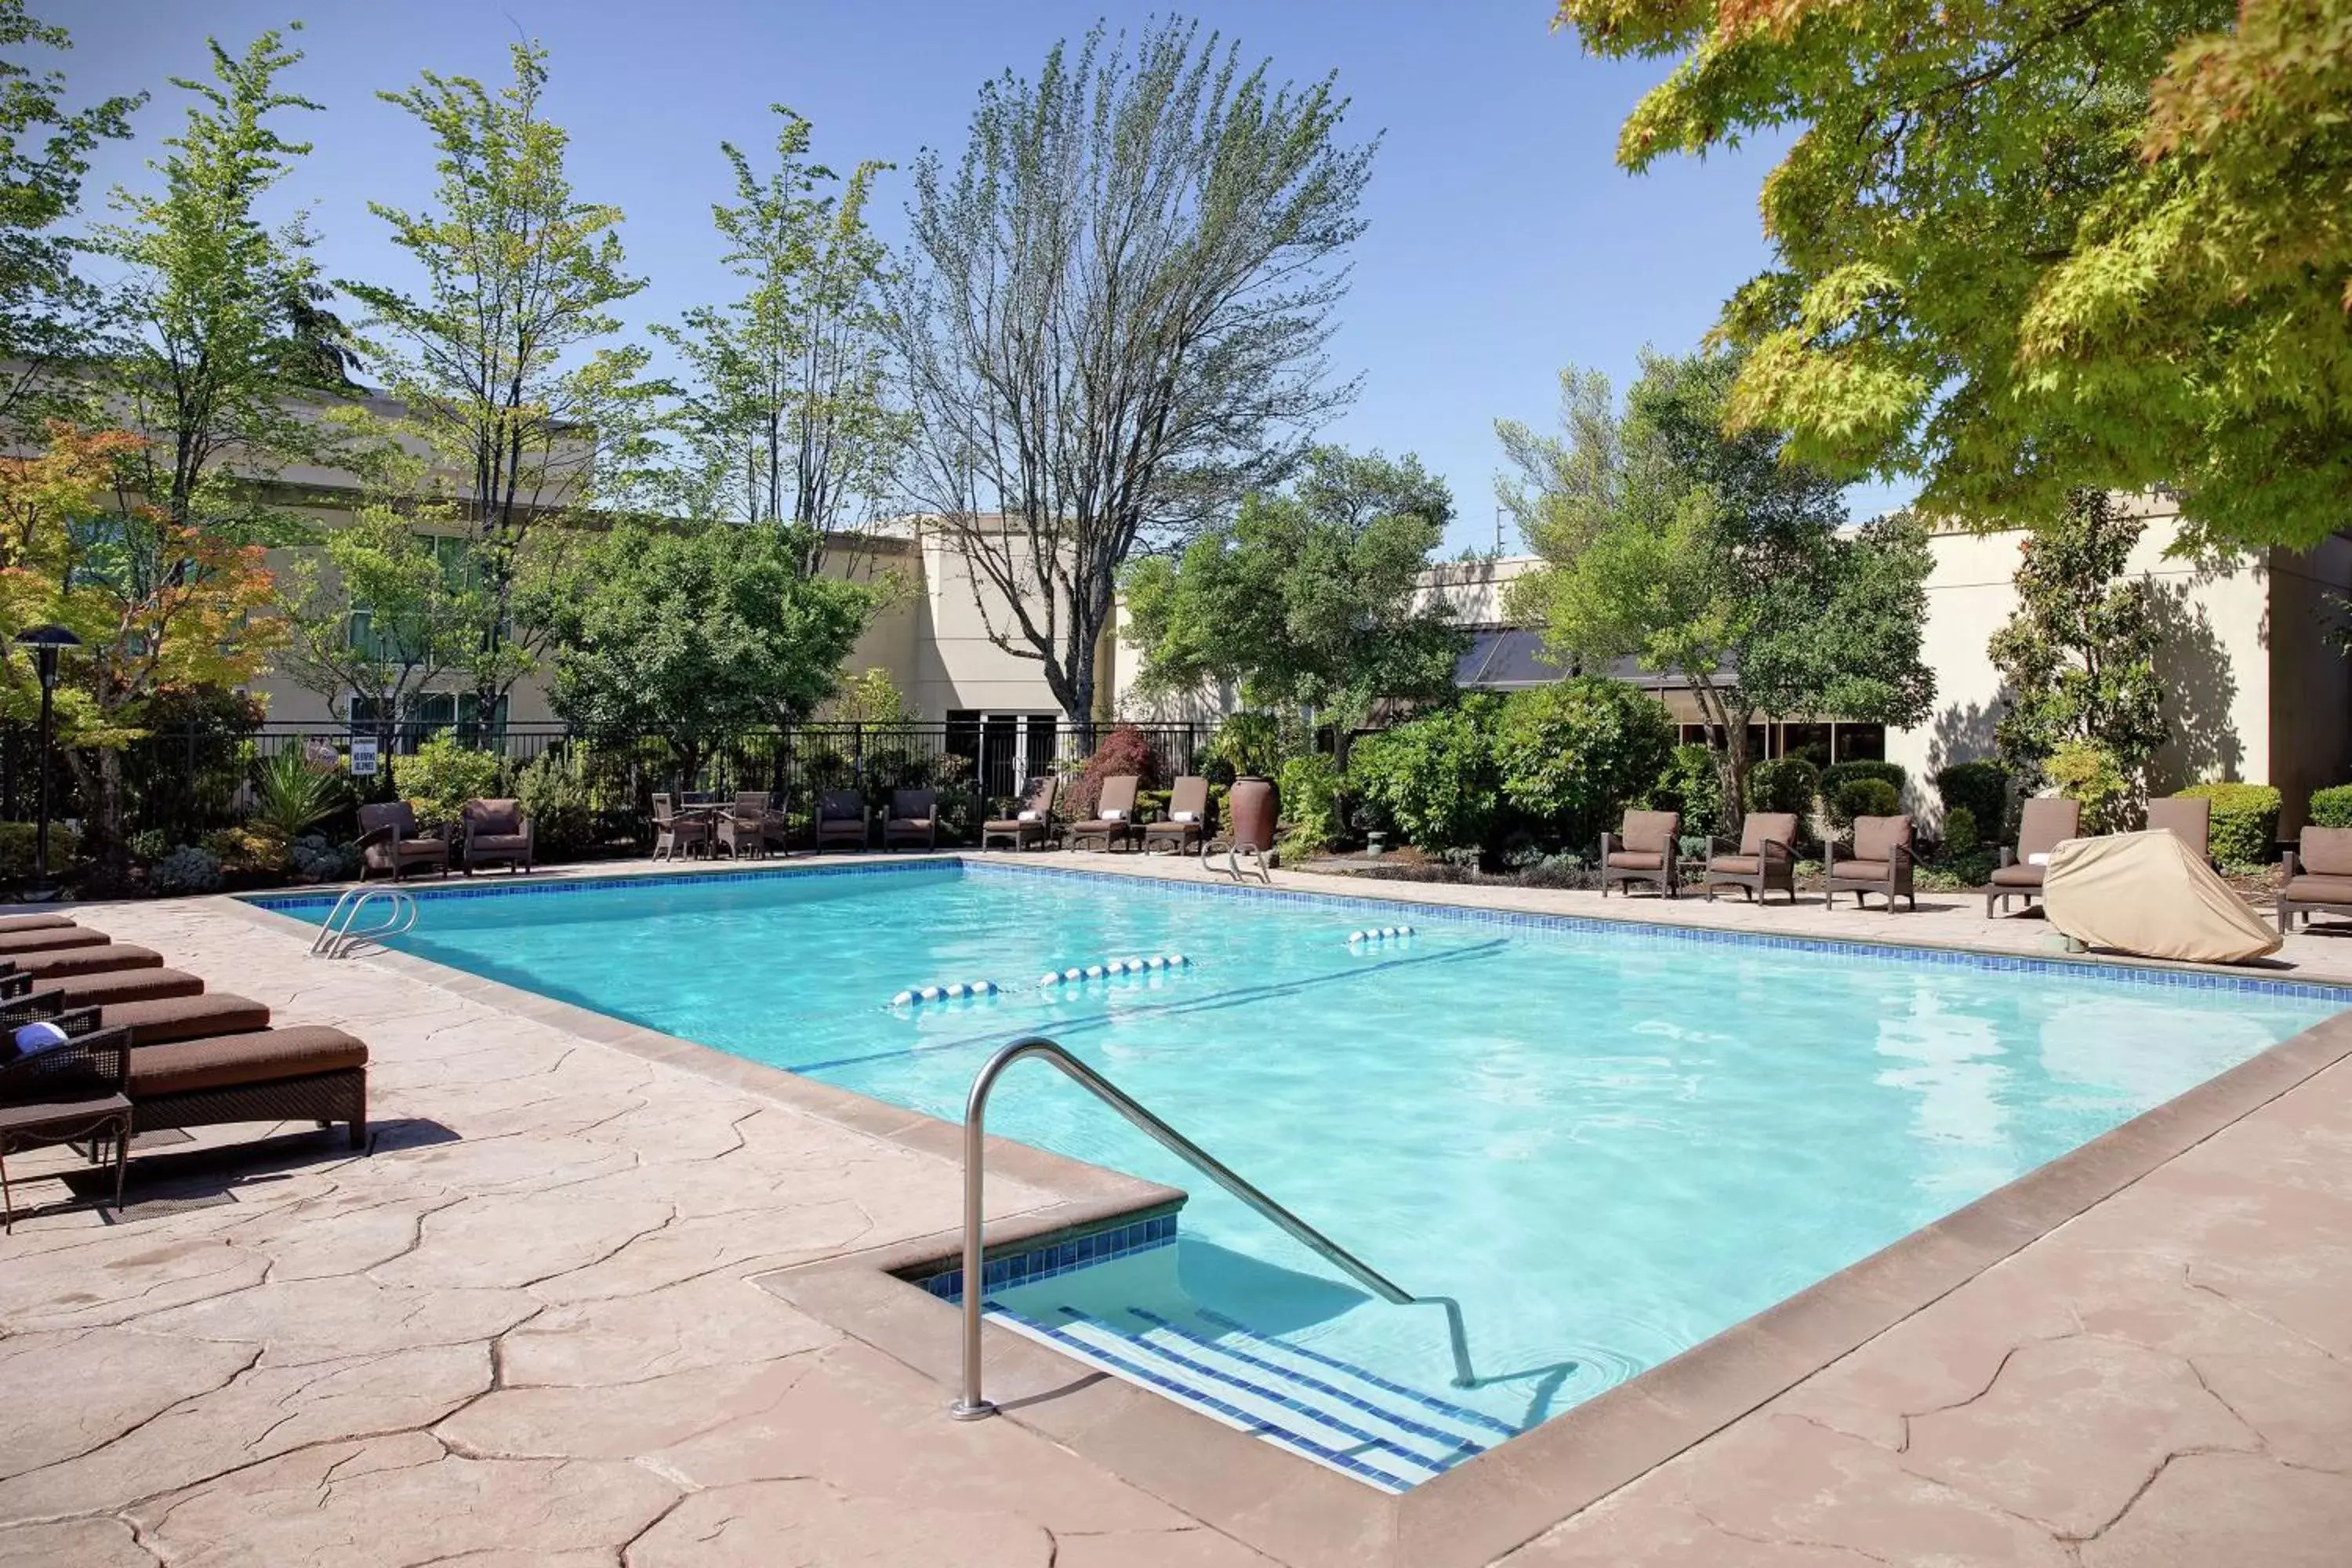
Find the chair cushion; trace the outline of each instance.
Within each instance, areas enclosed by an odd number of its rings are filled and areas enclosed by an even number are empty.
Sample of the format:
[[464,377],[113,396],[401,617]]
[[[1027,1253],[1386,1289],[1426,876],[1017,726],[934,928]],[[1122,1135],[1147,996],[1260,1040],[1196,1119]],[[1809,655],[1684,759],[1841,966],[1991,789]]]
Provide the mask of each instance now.
[[984,830],[991,833],[1008,834],[1022,832],[1043,832],[1045,825],[1040,820],[1024,820],[1016,818],[998,818],[989,820],[983,824]]
[[1606,862],[1612,868],[1639,870],[1663,870],[1664,858],[1662,853],[1647,853],[1633,851],[1612,851]]
[[163,966],[162,955],[143,947],[123,942],[100,946],[11,955],[18,972],[43,978]]
[[10,932],[71,928],[77,923],[67,916],[57,914],[25,914],[0,917],[0,932]]
[[1739,852],[1744,856],[1761,856],[1768,842],[1786,847],[1794,844],[1797,829],[1797,816],[1790,813],[1750,813],[1744,818]]
[[521,831],[521,814],[519,801],[510,800],[482,800],[469,803],[465,814],[474,831],[475,843],[479,844],[485,835],[519,836]]
[[469,846],[470,852],[477,855],[521,854],[530,847],[530,840],[527,836],[517,834],[484,835],[477,832]]
[[2329,828],[2307,826],[2302,831],[2298,857],[2303,870],[2315,876],[2335,878],[2352,877],[2352,828]]
[[2061,843],[2078,835],[2080,821],[2080,803],[2059,797],[2043,796],[2026,800],[2021,806],[2017,858],[2023,862],[2034,854],[2049,854]]
[[2282,891],[2281,898],[2293,902],[2330,903],[2352,905],[2352,876],[2298,876],[2289,881]]
[[138,968],[63,978],[60,987],[68,1008],[201,994],[205,990],[203,978],[170,968]]
[[1618,839],[1626,849],[1636,852],[1662,855],[1672,850],[1679,832],[1680,814],[1672,812],[1636,812],[1625,813]]
[[134,1099],[274,1081],[367,1066],[368,1049],[363,1042],[340,1029],[320,1026],[297,1026],[281,1029],[259,1029],[134,1047],[130,1067],[131,1092]]
[[1884,859],[1859,859],[1841,857],[1834,864],[1832,879],[1843,881],[1885,882],[1889,879],[1892,869],[1891,863]]
[[271,1015],[268,1005],[231,994],[210,994],[104,1005],[100,1011],[102,1027],[127,1026],[133,1047],[268,1029]]
[[1994,870],[1990,879],[1993,886],[2003,887],[2040,888],[2044,884],[2046,865],[2012,864]]
[[895,832],[929,832],[933,826],[933,820],[929,818],[891,818],[887,823],[887,830]]
[[61,928],[45,928],[0,933],[0,956],[106,945],[112,940],[105,933],[85,928],[68,926]]
[[1893,859],[1896,849],[1908,847],[1913,838],[1913,822],[1908,816],[1861,816],[1854,819],[1854,858],[1858,861],[1885,862]]
[[1718,856],[1708,860],[1709,871],[1742,876],[1756,876],[1761,864],[1761,857],[1753,855]]

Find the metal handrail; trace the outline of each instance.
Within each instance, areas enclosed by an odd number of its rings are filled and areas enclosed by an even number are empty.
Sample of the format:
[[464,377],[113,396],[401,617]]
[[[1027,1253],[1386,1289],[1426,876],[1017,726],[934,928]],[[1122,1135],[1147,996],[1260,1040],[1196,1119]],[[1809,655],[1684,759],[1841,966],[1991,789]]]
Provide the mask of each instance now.
[[[398,888],[350,888],[338,899],[310,949],[311,956],[346,957],[362,942],[404,933],[415,927],[419,913],[414,897]],[[362,911],[371,900],[379,899],[388,900],[392,907],[388,918],[377,925],[353,930]]]
[[1187,1162],[1286,1234],[1391,1304],[1439,1306],[1445,1313],[1455,1367],[1454,1385],[1468,1388],[1475,1384],[1460,1304],[1451,1297],[1412,1295],[1325,1236],[1169,1125],[1056,1042],[1042,1037],[1028,1037],[1003,1047],[978,1073],[969,1095],[964,1129],[964,1198],[962,1389],[950,1414],[958,1420],[975,1420],[995,1414],[996,1406],[983,1397],[982,1360],[984,1247],[982,1220],[987,1100],[998,1079],[1017,1061],[1033,1057],[1049,1063],[1170,1152]]

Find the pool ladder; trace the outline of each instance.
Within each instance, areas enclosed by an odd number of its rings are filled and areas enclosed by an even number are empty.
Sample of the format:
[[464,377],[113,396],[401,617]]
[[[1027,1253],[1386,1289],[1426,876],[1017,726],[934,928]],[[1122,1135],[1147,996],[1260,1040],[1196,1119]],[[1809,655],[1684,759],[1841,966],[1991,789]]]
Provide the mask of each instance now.
[[[1224,844],[1223,872],[1236,883],[1243,883],[1253,878],[1261,884],[1271,884],[1269,864],[1265,856],[1255,843],[1244,840]],[[1219,869],[1210,849],[1204,848],[1202,855],[1202,868],[1213,876]]]
[[[331,910],[310,951],[310,955],[331,958],[349,957],[361,944],[403,934],[415,928],[418,914],[415,899],[403,889],[382,887],[347,889]],[[389,905],[385,918],[376,924],[362,927],[358,923],[362,911],[379,900]]]
[[968,1097],[963,1145],[962,1386],[950,1414],[958,1420],[975,1420],[996,1414],[996,1406],[983,1396],[982,1354],[984,1288],[983,1201],[986,1102],[998,1079],[1015,1063],[1029,1057],[1044,1060],[1280,1229],[1391,1305],[1438,1306],[1445,1314],[1458,1387],[1476,1385],[1461,1307],[1453,1297],[1412,1295],[1342,1247],[1185,1137],[1057,1043],[1043,1037],[1027,1037],[1003,1047],[980,1069]]

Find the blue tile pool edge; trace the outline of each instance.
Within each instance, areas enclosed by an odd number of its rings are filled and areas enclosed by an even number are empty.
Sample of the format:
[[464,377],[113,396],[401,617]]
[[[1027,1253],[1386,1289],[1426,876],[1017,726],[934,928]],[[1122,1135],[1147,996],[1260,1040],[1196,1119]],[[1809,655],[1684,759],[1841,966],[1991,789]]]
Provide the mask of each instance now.
[[[1649,921],[1421,902],[1367,895],[1204,881],[1186,883],[1075,868],[1045,867],[957,855],[854,864],[770,866],[741,870],[641,873],[423,887],[403,884],[424,906],[438,900],[527,897],[783,879],[931,875],[1069,879],[1171,897],[1286,900],[1295,904],[1409,916],[1467,925],[1500,926],[1661,942],[1803,952],[1998,973],[2051,974],[2111,984],[2229,992],[2324,1002],[2352,1009],[2352,984],[2224,973],[2130,959],[2031,955],[1859,939],[1737,931]],[[338,893],[237,895],[237,902],[280,915],[331,909]]]
[[[986,1250],[982,1266],[983,1297],[1011,1287],[1030,1284],[1174,1244],[1181,1204],[1171,1203],[1139,1214],[1131,1213],[1024,1238]],[[960,1254],[895,1271],[897,1277],[949,1303],[961,1303],[964,1274]]]

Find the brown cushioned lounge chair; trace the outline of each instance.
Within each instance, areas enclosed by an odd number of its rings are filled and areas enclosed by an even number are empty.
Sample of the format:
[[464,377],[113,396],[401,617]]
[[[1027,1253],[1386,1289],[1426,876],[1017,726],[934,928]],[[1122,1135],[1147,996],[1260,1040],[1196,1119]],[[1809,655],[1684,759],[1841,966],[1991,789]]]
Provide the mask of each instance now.
[[1055,775],[1045,773],[1031,779],[1012,817],[992,818],[983,824],[981,845],[983,851],[997,840],[1007,840],[1016,851],[1049,841],[1053,833],[1053,812],[1059,781]]
[[2047,859],[2061,842],[2079,836],[2080,803],[2058,797],[2035,797],[2023,802],[2018,844],[2014,851],[2005,847],[1986,894],[1986,917],[1993,916],[1997,900],[2004,911],[2011,898],[2022,898],[2030,902],[2039,896],[2044,879]]
[[1676,812],[1628,811],[1617,834],[1603,833],[1601,847],[1601,891],[1604,898],[1612,883],[1646,882],[1654,885],[1664,898],[1679,896],[1678,854],[1681,815]]
[[[205,989],[202,978],[166,967],[142,967],[92,973],[43,978],[38,988],[61,990],[68,1007],[198,994]],[[35,988],[35,976],[19,971],[13,961],[0,960],[0,999],[28,995]]]
[[1145,849],[1163,841],[1171,845],[1174,853],[1181,855],[1189,845],[1198,854],[1211,835],[1209,784],[1204,776],[1186,775],[1178,777],[1172,788],[1168,819],[1145,825],[1141,839]]
[[0,917],[0,932],[16,932],[74,927],[77,922],[69,917],[60,914],[29,914]]
[[0,956],[4,956],[104,945],[112,941],[105,932],[69,925],[62,928],[48,928],[0,933]]
[[884,823],[883,840],[885,849],[906,847],[931,849],[938,846],[938,792],[926,788],[894,790],[888,814]]
[[1072,847],[1079,847],[1088,838],[1099,840],[1106,852],[1120,845],[1131,845],[1140,840],[1142,826],[1137,821],[1136,798],[1140,778],[1136,775],[1113,775],[1103,778],[1094,815],[1089,819],[1071,825],[1069,835]]
[[461,846],[465,873],[469,876],[478,868],[504,862],[511,872],[528,872],[532,868],[535,843],[534,827],[517,799],[474,799],[461,807]]
[[2210,800],[2200,797],[2153,799],[2147,804],[2147,828],[2152,831],[2170,831],[2182,840],[2198,859],[2210,863]]
[[862,795],[853,788],[823,791],[818,798],[814,825],[815,848],[820,852],[829,847],[843,847],[860,852],[868,847],[870,836],[869,812]]
[[2296,848],[2284,856],[2284,881],[2277,903],[2277,923],[2282,935],[2291,932],[2299,915],[2305,925],[2314,910],[2352,916],[2352,828],[2304,827]]
[[446,834],[425,832],[418,825],[413,807],[405,801],[367,804],[359,807],[360,843],[362,852],[362,881],[371,870],[388,871],[394,881],[400,880],[412,869],[437,869],[445,878],[449,870],[450,844]]
[[1791,903],[1797,901],[1794,882],[1794,847],[1799,818],[1794,813],[1750,813],[1745,817],[1736,852],[1711,856],[1703,879],[1706,897],[1712,902],[1717,886],[1738,886],[1746,898],[1760,902],[1768,890],[1778,888],[1787,893]]
[[1916,912],[1914,836],[1914,819],[1906,816],[1855,817],[1853,847],[1846,857],[1841,858],[1833,842],[1825,847],[1825,905],[1833,908],[1835,894],[1842,890],[1854,893],[1857,908],[1866,908],[1866,894],[1883,893],[1891,912],[1899,895]]
[[164,966],[162,954],[135,944],[110,942],[106,945],[10,955],[19,973],[33,975],[40,984],[36,990],[62,983],[66,977],[91,975],[137,969],[160,969]]

